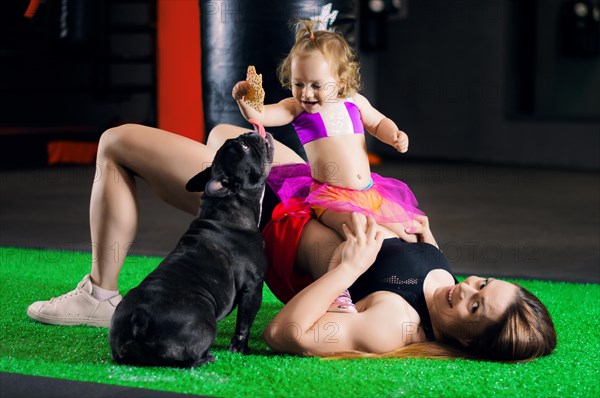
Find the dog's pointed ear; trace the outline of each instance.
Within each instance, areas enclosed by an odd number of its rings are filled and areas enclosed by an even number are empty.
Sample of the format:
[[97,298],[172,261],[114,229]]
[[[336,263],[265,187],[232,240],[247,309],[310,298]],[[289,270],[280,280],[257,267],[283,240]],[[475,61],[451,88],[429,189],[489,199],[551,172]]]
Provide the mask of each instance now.
[[238,190],[236,186],[231,186],[225,180],[218,178],[214,178],[209,180],[205,187],[204,191],[206,195],[214,197],[221,197],[230,196],[236,194]]
[[205,187],[212,176],[212,167],[210,166],[205,169],[193,177],[187,182],[186,187],[187,192],[201,192],[205,190]]

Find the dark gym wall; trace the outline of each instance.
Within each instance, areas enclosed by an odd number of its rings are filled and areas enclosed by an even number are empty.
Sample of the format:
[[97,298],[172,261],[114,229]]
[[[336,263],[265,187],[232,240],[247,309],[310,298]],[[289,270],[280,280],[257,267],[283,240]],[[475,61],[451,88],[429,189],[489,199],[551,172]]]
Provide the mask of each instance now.
[[[535,15],[537,19],[536,33],[539,50],[535,52],[535,61],[538,66],[534,86],[536,86],[534,108],[539,117],[590,120],[600,121],[600,39],[600,16],[593,17],[594,11],[586,6],[595,3],[596,12],[600,14],[600,2],[596,0],[546,0],[542,1],[524,0],[536,4]],[[583,5],[587,8],[587,15],[576,18],[574,8]],[[518,9],[519,0],[513,0],[513,12]],[[587,54],[594,50],[594,54]]]
[[[456,1],[430,0],[410,2],[409,18],[389,21],[387,47],[385,51],[363,55],[368,59],[365,79],[376,85],[375,101],[381,111],[394,120],[411,136],[410,157],[417,157],[468,160],[523,165],[559,166],[588,169],[600,169],[600,58],[582,59],[566,59],[559,55],[557,45],[558,11],[561,0],[544,1],[526,0]],[[516,100],[526,94],[530,90],[529,107],[519,107]],[[533,11],[533,20],[518,20],[528,11],[521,6],[524,1]],[[377,149],[386,154],[393,153],[385,146],[377,145]],[[515,32],[528,32],[532,33],[515,38]],[[528,36],[532,42],[531,49],[526,49]],[[531,74],[521,69],[531,67]],[[521,81],[514,87],[521,73]]]
[[[563,0],[459,0],[451,2],[437,0],[415,1],[408,2],[408,18],[386,21],[386,49],[382,51],[362,51],[361,58],[366,96],[410,135],[411,147],[407,157],[467,160],[523,165],[599,169],[600,127],[600,59],[566,58],[558,55],[558,13]],[[2,6],[0,49],[0,124],[12,126],[92,125],[99,132],[113,121],[131,121],[156,124],[153,35],[151,1],[111,1],[107,18],[113,30],[107,35],[110,63],[95,64],[89,52],[63,47],[48,37],[44,19],[37,19],[28,24],[21,17],[28,1],[16,0]],[[392,148],[374,143],[370,147],[384,154],[393,154]]]
[[12,0],[0,6],[0,127],[10,126],[25,129],[32,127],[86,126],[98,130],[119,122],[130,121],[155,124],[155,9],[153,0],[139,1],[72,0],[67,3],[68,8],[67,17],[61,21],[61,9],[63,2],[52,0],[43,1],[32,20],[23,16],[29,0]]

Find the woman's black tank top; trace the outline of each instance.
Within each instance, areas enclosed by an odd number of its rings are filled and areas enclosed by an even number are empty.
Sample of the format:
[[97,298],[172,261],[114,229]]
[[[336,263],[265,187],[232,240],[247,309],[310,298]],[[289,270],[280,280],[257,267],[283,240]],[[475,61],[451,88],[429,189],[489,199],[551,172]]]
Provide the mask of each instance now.
[[[405,299],[417,312],[421,319],[421,325],[427,337],[433,340],[433,330],[423,291],[424,281],[429,272],[435,269],[444,269],[452,274],[449,264],[441,251],[431,244],[425,243],[407,243],[399,239],[386,239],[374,263],[349,289],[353,301],[356,302],[370,294],[377,291],[388,291],[396,293]],[[459,282],[455,278],[455,283]]]

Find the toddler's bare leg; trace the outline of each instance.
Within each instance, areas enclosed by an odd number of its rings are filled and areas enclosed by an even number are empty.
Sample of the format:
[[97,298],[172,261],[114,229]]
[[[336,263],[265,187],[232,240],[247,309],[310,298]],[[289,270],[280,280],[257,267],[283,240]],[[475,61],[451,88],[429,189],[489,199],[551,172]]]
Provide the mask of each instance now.
[[[348,228],[352,229],[351,214],[349,213],[345,213],[337,212],[330,210],[326,210],[319,219],[323,224],[334,230],[342,237],[344,236],[342,226],[344,223]],[[389,225],[396,225],[394,224],[379,224],[378,227],[379,231],[383,234],[384,239],[398,237],[402,235],[395,232],[386,227]],[[358,216],[363,218],[367,217],[359,213]],[[367,220],[361,220],[365,222]],[[401,226],[403,224],[397,224]]]
[[410,228],[407,228],[406,224],[398,223],[383,223],[378,225],[382,226],[381,227],[385,228],[398,237],[403,240],[410,243],[414,243],[418,241],[417,236],[410,232]]

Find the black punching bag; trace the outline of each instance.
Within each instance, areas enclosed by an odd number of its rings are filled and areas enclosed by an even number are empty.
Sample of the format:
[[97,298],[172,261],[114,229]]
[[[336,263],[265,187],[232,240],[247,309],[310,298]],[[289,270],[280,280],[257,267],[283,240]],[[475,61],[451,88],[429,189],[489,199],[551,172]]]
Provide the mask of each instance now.
[[55,36],[58,48],[66,52],[78,52],[102,54],[103,48],[106,44],[108,5],[105,1],[97,0],[47,0],[48,13],[51,14],[53,35]]
[[[202,88],[206,131],[210,131],[217,124],[226,123],[242,126],[251,127],[241,114],[237,105],[230,94],[236,81],[245,80],[247,67],[254,64],[258,73],[262,75],[265,92],[265,103],[275,103],[291,95],[290,91],[282,88],[277,77],[277,66],[290,50],[294,42],[293,23],[298,19],[318,19],[327,24],[327,28],[334,27],[340,31],[352,45],[354,44],[356,17],[356,0],[336,1],[243,0],[209,1],[200,0],[202,63]],[[303,154],[300,144],[290,125],[279,128],[267,128],[281,141]]]

